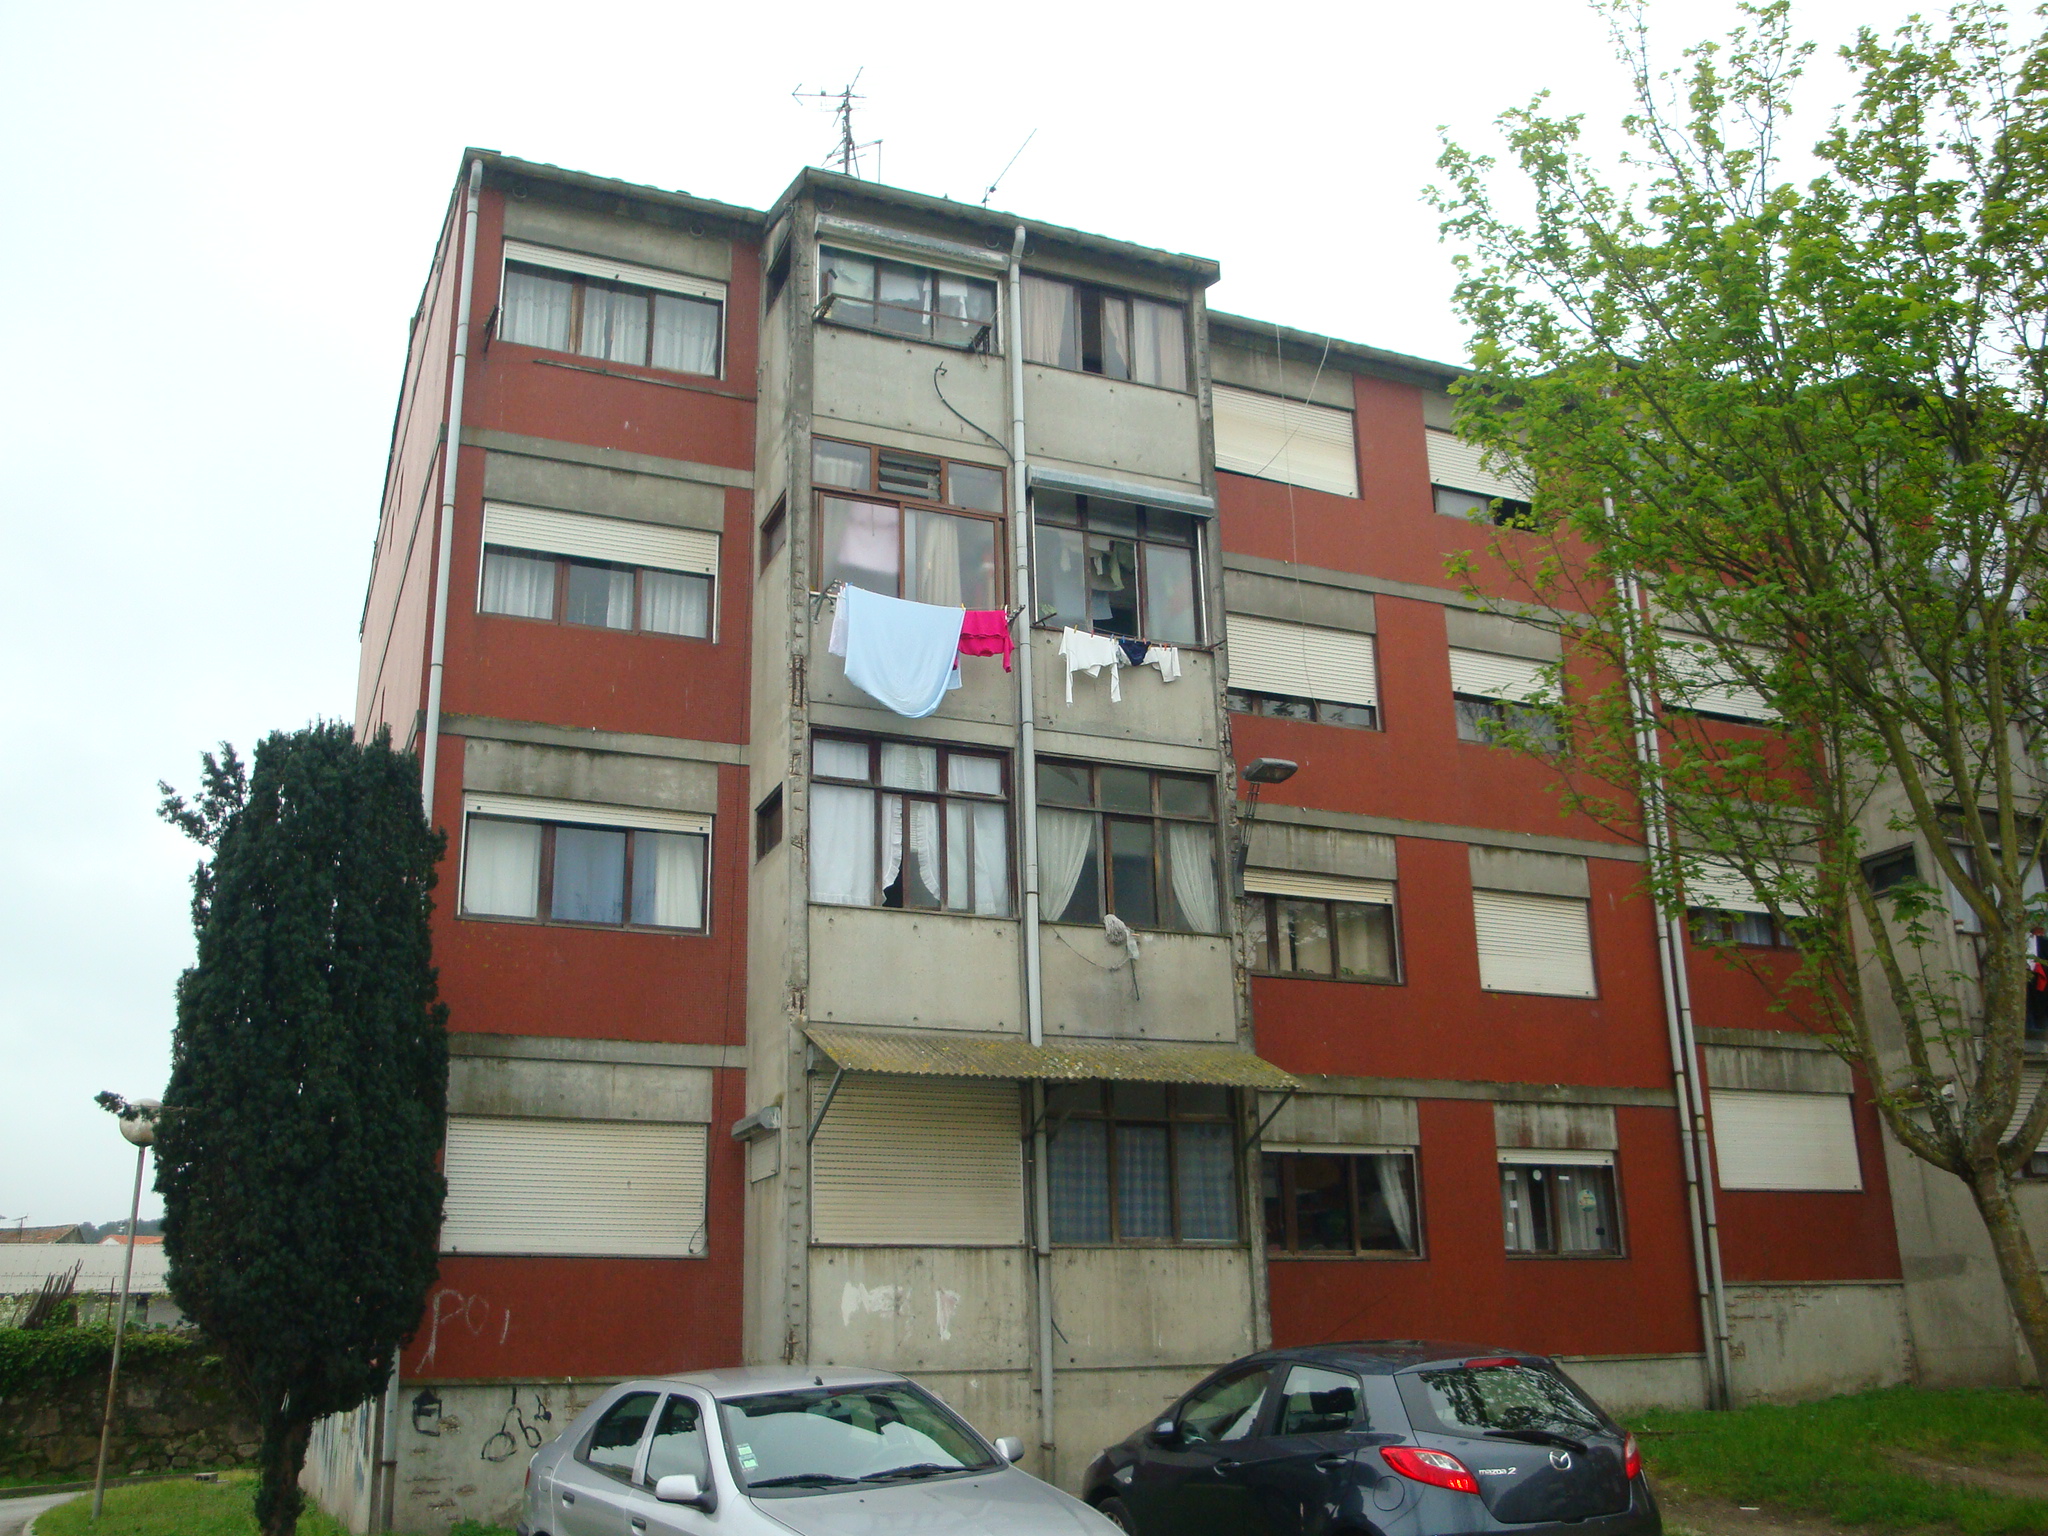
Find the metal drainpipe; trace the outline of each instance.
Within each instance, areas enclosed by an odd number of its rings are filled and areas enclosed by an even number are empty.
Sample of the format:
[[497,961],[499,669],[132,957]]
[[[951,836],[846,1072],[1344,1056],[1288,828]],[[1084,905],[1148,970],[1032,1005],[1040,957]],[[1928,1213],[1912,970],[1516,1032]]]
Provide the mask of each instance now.
[[453,539],[453,520],[461,435],[479,197],[483,169],[481,161],[470,162],[449,402],[448,427],[443,447],[443,490],[440,507],[428,693],[424,733],[422,799],[427,819],[432,822],[441,716],[447,611]]
[[[1025,431],[1021,258],[1026,240],[1025,227],[1016,226],[1008,271],[1010,331],[1007,350],[1010,403],[1011,511],[1013,558],[1012,596],[1019,606],[1016,668],[1019,704],[1018,795],[1022,873],[1022,937],[1028,1041],[1036,1047],[1044,1042],[1040,933],[1033,638],[1034,613]],[[1044,1082],[1033,1080],[1030,1095],[1032,1134],[1032,1196],[1037,1302],[1037,1346],[1040,1401],[1040,1451],[1046,1480],[1056,1476],[1054,1321],[1051,1290],[1050,1201]]]
[[[1680,913],[1667,912],[1659,900],[1657,932],[1661,979],[1680,1128],[1680,1140],[1692,1232],[1694,1265],[1703,1332],[1708,1340],[1709,1405],[1726,1408],[1732,1405],[1728,1348],[1729,1335],[1716,1212],[1701,1091],[1697,1081],[1697,1057]],[[1662,792],[1653,775],[1643,797],[1646,837],[1654,859],[1663,857],[1669,841]],[[1624,652],[1632,710],[1640,723],[1649,721],[1647,693],[1629,654],[1634,648],[1624,630]],[[1636,727],[1636,750],[1654,770],[1662,758],[1653,724]],[[1643,614],[1638,584],[1632,575],[1623,577],[1624,596],[1630,610],[1630,630]],[[1613,516],[1611,497],[1606,511]]]

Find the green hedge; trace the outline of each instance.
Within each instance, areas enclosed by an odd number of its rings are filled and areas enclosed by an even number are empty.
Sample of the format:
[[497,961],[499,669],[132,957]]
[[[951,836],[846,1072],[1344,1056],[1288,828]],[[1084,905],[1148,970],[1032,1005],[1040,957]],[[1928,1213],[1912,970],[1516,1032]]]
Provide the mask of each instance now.
[[[104,1374],[109,1367],[114,1334],[112,1324],[37,1328],[0,1328],[0,1398],[40,1387],[52,1387],[84,1375]],[[201,1339],[190,1333],[130,1329],[123,1341],[124,1374],[131,1367],[143,1372],[177,1368],[219,1369],[219,1360]]]

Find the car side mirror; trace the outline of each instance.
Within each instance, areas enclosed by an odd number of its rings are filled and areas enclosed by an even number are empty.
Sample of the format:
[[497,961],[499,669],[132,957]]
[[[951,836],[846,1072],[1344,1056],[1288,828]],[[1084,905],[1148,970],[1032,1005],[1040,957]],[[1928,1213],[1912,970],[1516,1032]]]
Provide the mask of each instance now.
[[693,1507],[709,1512],[715,1507],[715,1497],[712,1491],[701,1484],[696,1476],[689,1474],[672,1474],[661,1477],[657,1482],[654,1491],[656,1499],[661,1502]]
[[1012,1436],[1000,1436],[993,1442],[994,1448],[1004,1461],[1013,1465],[1021,1461],[1025,1453],[1024,1443],[1020,1437]]
[[1175,1421],[1168,1419],[1157,1422],[1150,1430],[1148,1438],[1158,1444],[1169,1446],[1180,1444],[1181,1433]]

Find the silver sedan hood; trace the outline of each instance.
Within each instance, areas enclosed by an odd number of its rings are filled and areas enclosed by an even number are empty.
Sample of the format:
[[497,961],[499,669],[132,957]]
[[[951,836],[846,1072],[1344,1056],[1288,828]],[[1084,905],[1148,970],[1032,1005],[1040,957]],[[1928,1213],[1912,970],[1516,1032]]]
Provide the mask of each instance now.
[[795,1497],[753,1500],[755,1509],[803,1536],[1098,1536],[1115,1528],[1082,1504],[1024,1472],[1009,1467],[977,1478],[941,1479]]

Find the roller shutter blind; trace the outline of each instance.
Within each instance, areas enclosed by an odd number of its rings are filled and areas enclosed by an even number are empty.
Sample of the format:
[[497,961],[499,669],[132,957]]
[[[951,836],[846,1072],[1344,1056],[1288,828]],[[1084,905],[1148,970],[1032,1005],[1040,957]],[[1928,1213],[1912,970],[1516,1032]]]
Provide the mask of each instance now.
[[1497,991],[1585,997],[1596,996],[1587,901],[1577,899],[1475,889],[1474,906],[1482,989]]
[[[1769,909],[1756,895],[1750,882],[1732,862],[1716,859],[1702,859],[1697,870],[1687,874],[1685,881],[1686,900],[1689,906],[1725,911],[1764,913]],[[1805,907],[1796,903],[1785,903],[1782,908],[1787,916],[1805,916]]]
[[[1761,693],[1731,678],[1708,642],[1681,632],[1666,630],[1662,635],[1664,647],[1658,659],[1669,682],[1684,694],[1679,706],[1708,713],[1762,721],[1776,720],[1777,714]],[[1743,645],[1738,647],[1758,668],[1768,667],[1769,655],[1760,647]]]
[[1851,1101],[1849,1095],[1710,1089],[1714,1147],[1720,1186],[1732,1190],[1854,1191],[1862,1188]]
[[1504,476],[1486,466],[1479,447],[1447,431],[1431,428],[1426,430],[1430,477],[1432,484],[1482,495],[1526,502],[1533,500],[1533,485],[1524,474]]
[[465,814],[472,814],[663,832],[709,834],[713,819],[706,814],[512,796],[471,793],[464,796]]
[[1253,691],[1357,705],[1377,706],[1376,651],[1372,635],[1290,624],[1233,614],[1225,616],[1230,686]]
[[470,1117],[448,1119],[444,1168],[448,1186],[440,1246],[444,1253],[685,1257],[705,1254],[706,1129],[703,1125]]
[[507,261],[723,302],[727,292],[725,283],[618,261],[609,258],[506,239],[503,252]]
[[1449,653],[1454,694],[1522,703],[1554,703],[1559,699],[1556,683],[1545,676],[1546,663],[1530,659],[1452,648]]
[[1014,1082],[850,1074],[842,1081],[812,1145],[812,1241],[821,1244],[940,1246],[1001,1246],[1025,1241],[1019,1089]]
[[487,503],[484,518],[485,545],[591,559],[626,565],[716,576],[721,538],[717,533],[580,514]]
[[[2048,1066],[2024,1065],[2022,1069],[2022,1080],[2015,1110],[2001,1136],[2001,1141],[2008,1141],[2016,1135],[2039,1095],[2048,1084]],[[2048,1146],[2048,1138],[2044,1138],[2043,1146]]]
[[1246,893],[1372,904],[1394,905],[1395,885],[1390,881],[1273,869],[1247,868],[1243,882]]
[[1215,384],[1212,388],[1216,468],[1354,497],[1359,494],[1353,413]]

